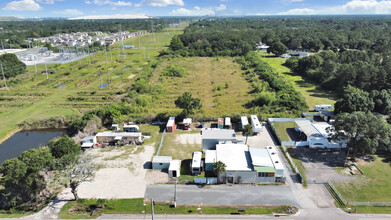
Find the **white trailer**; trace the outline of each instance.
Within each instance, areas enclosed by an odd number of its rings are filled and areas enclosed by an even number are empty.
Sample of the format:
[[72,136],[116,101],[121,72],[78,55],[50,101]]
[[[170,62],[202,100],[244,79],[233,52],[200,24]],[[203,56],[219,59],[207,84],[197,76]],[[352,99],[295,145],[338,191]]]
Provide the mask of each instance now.
[[315,106],[314,110],[317,111],[331,111],[333,109],[332,105],[324,104],[320,105],[315,105]]
[[257,133],[262,132],[262,125],[259,121],[257,116],[255,115],[251,115],[251,125],[252,123],[254,133]]
[[241,119],[242,130],[243,128],[244,130],[244,126],[245,127],[248,123],[249,125],[247,116],[242,116]]
[[201,161],[202,157],[202,152],[193,152],[193,156],[192,160],[191,169],[192,175],[197,175],[201,174],[202,165]]
[[225,117],[224,129],[231,129],[231,118],[229,117]]

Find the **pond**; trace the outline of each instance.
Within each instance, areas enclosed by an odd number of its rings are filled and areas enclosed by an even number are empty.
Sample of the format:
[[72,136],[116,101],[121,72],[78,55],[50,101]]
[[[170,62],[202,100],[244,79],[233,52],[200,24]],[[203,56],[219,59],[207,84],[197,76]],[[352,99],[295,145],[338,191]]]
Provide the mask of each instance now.
[[47,145],[50,140],[56,137],[62,136],[64,133],[64,129],[38,129],[36,130],[31,130],[21,131],[16,133],[10,138],[1,144],[0,145],[0,164],[2,164],[5,160],[17,157],[24,151],[35,148],[38,148],[43,145]]

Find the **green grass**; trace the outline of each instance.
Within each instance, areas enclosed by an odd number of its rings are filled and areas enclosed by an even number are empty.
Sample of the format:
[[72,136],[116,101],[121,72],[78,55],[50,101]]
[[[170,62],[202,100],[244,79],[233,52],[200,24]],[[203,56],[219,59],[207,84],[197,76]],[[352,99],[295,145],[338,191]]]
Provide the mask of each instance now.
[[302,163],[302,162],[299,157],[296,153],[294,148],[288,148],[287,150],[292,159],[301,175],[303,179],[302,182],[304,187],[307,187],[308,183],[307,184],[306,170]]
[[299,75],[293,74],[290,69],[282,65],[285,63],[286,59],[278,57],[272,57],[264,51],[260,51],[259,53],[267,63],[276,70],[276,72],[280,74],[286,81],[291,83],[295,89],[303,95],[310,110],[313,110],[315,105],[322,104],[329,104],[334,105],[337,99],[334,93],[321,88],[316,84],[306,79]]
[[[222,58],[208,57],[188,57],[186,58],[176,58],[164,60],[160,66],[156,69],[151,83],[157,85],[162,85],[165,89],[165,93],[153,107],[158,111],[167,111],[167,109],[171,109],[177,113],[180,113],[181,109],[175,108],[174,102],[179,96],[185,92],[191,92],[193,96],[201,99],[202,107],[202,111],[199,113],[208,118],[216,118],[225,114],[227,115],[237,113],[239,114],[249,112],[243,105],[253,99],[251,93],[251,86],[242,75],[242,71],[238,63],[234,62],[233,58],[226,57]],[[159,75],[164,71],[165,67],[172,64],[184,68],[187,73],[184,77],[163,77]],[[227,88],[223,86],[221,90],[215,90],[216,86],[221,85],[225,85],[226,81],[230,86]]]
[[[360,162],[358,165],[359,169],[365,174],[361,176],[356,176],[357,180],[346,182],[338,182],[334,183],[337,189],[345,200],[349,202],[391,202],[391,168],[389,160],[383,157],[379,156],[375,156],[376,160],[372,162]],[[385,163],[383,160],[389,161]]]
[[291,141],[291,140],[287,132],[287,129],[290,128],[296,128],[298,127],[296,123],[294,122],[274,122],[273,125],[279,138],[282,140],[280,141]]
[[0,218],[19,218],[30,215],[32,213],[13,213],[9,214],[0,212]]
[[188,143],[186,144],[182,144],[178,139],[180,135],[181,134],[173,133],[166,133],[160,155],[170,156],[174,159],[180,159],[182,160],[187,159],[191,159],[192,157],[192,153],[195,151],[201,151],[201,145],[197,144]]
[[[75,201],[69,202],[62,208],[59,214],[59,217],[65,219],[90,218],[96,218],[103,214],[151,214],[151,205],[148,201],[144,207],[143,202],[143,198],[138,199],[127,199],[109,200],[105,200],[103,210],[96,199],[92,199],[76,202]],[[246,208],[246,214],[261,214],[284,213],[287,207],[285,206],[241,206],[223,207],[201,206],[201,210],[197,210],[198,206],[177,206],[177,208],[170,208],[171,203],[162,203],[156,202],[154,208],[155,215],[156,214],[226,214],[237,213],[238,208]],[[97,207],[98,207],[97,211],[91,217],[92,210]],[[69,210],[73,210],[73,212],[69,212]]]
[[375,214],[390,214],[391,212],[391,207],[382,207],[364,206],[359,206],[355,207],[349,207],[352,209],[350,210],[345,209],[345,211],[349,211],[354,212],[355,208],[356,209],[356,213],[361,214],[368,214],[366,213]]
[[[97,89],[100,84],[100,71],[102,74],[102,83],[107,83],[107,76],[104,52],[100,52],[92,56],[92,64],[88,65],[88,57],[68,64],[60,65],[47,65],[49,71],[56,69],[56,73],[49,75],[49,80],[46,79],[46,75],[40,73],[45,72],[45,65],[37,65],[38,72],[36,74],[34,66],[28,66],[27,73],[20,75],[14,78],[21,81],[19,84],[10,86],[10,90],[0,92],[0,122],[0,142],[18,129],[18,124],[26,122],[30,123],[37,120],[46,119],[53,117],[77,115],[100,106],[116,102],[127,92],[126,89],[136,80],[138,76],[147,74],[152,71],[151,65],[156,62],[157,56],[162,49],[169,44],[171,37],[179,33],[169,32],[155,33],[155,41],[151,34],[144,35],[140,39],[142,46],[146,47],[148,45],[155,49],[149,49],[150,59],[144,58],[142,49],[138,49],[138,37],[126,41],[125,44],[134,44],[136,49],[126,50],[127,56],[118,58],[118,44],[112,45],[112,60],[109,52],[108,59],[110,71],[110,76],[111,88]],[[67,84],[62,88],[56,88],[62,84]],[[130,68],[130,70],[122,70],[125,68]]]

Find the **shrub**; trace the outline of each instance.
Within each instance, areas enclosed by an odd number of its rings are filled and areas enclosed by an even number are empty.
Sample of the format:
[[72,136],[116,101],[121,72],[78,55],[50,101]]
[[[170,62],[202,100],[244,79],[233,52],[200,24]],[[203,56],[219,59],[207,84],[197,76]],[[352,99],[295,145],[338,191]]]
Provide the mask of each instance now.
[[169,65],[163,72],[162,74],[165,76],[174,77],[184,77],[182,76],[186,75],[185,69],[181,67],[178,67],[174,65]]

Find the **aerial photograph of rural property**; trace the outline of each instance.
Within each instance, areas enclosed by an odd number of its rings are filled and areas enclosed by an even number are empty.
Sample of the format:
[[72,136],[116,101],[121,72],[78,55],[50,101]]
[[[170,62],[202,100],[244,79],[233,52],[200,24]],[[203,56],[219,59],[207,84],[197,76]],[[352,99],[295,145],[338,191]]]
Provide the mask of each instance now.
[[0,0],[0,219],[209,219],[255,219],[348,220],[391,219],[391,0],[83,0]]

